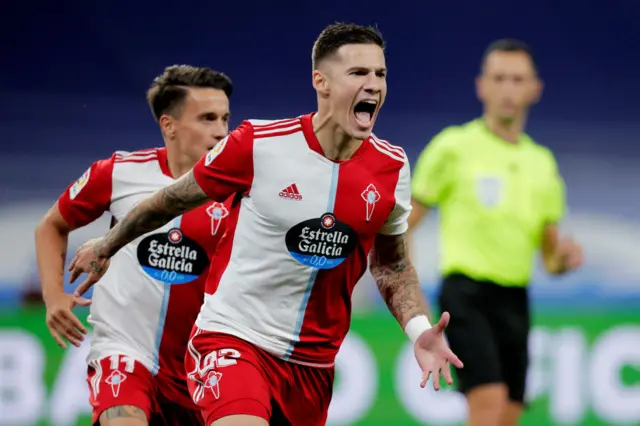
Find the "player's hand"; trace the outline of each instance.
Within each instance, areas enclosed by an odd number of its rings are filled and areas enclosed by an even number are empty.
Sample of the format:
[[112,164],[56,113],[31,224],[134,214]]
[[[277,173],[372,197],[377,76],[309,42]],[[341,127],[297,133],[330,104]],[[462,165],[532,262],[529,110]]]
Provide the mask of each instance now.
[[580,244],[579,244],[571,237],[565,237],[560,239],[557,250],[562,271],[565,272],[572,271],[582,266],[584,259],[583,250]]
[[415,342],[414,349],[416,359],[422,371],[422,377],[420,385],[424,389],[430,376],[433,375],[433,386],[437,392],[440,388],[440,382],[441,374],[443,375],[447,384],[452,385],[453,381],[450,369],[450,363],[458,368],[462,368],[463,364],[460,360],[450,349],[444,337],[444,331],[449,322],[450,316],[448,312],[444,312],[438,322],[430,329],[422,333]]
[[77,252],[68,269],[71,273],[70,282],[72,283],[83,273],[87,273],[87,278],[75,289],[74,296],[81,296],[99,280],[105,273],[109,265],[109,259],[98,255],[98,248],[102,239],[98,238],[86,242],[78,248]]
[[90,306],[91,300],[61,292],[59,294],[45,299],[46,311],[46,324],[53,338],[60,347],[65,348],[67,347],[65,340],[78,347],[84,339],[83,335],[87,335],[87,329],[72,311],[75,306]]

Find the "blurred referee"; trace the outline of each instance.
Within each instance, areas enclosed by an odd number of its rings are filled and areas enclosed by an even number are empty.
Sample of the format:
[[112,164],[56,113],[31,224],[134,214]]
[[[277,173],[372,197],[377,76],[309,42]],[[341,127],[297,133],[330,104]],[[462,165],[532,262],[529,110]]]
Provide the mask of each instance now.
[[504,39],[492,43],[485,52],[480,74],[476,81],[477,94],[484,107],[483,116],[465,124],[446,128],[433,138],[421,154],[414,170],[412,188],[413,210],[409,219],[410,229],[415,227],[432,206],[438,206],[440,214],[440,267],[443,280],[439,299],[440,309],[452,314],[447,333],[451,348],[465,364],[465,368],[457,372],[459,390],[465,394],[469,404],[469,426],[515,426],[523,408],[528,358],[528,338],[530,326],[527,286],[530,280],[535,253],[539,250],[546,270],[552,274],[561,274],[576,268],[582,264],[582,248],[571,239],[559,237],[558,224],[565,210],[564,184],[551,151],[533,141],[524,131],[529,107],[539,100],[542,88],[531,51],[523,42]]

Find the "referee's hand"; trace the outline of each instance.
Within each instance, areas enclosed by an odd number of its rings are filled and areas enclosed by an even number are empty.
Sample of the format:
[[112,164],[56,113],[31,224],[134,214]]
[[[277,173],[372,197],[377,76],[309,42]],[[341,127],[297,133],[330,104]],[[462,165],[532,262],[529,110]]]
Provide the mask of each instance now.
[[441,374],[443,375],[447,384],[452,385],[453,381],[450,369],[450,363],[459,368],[463,368],[463,364],[460,360],[450,349],[444,337],[444,331],[449,322],[450,316],[448,312],[444,312],[438,322],[430,329],[422,333],[415,342],[414,349],[416,359],[422,371],[422,377],[420,385],[423,389],[429,379],[433,374],[433,386],[436,391],[440,390],[440,382]]

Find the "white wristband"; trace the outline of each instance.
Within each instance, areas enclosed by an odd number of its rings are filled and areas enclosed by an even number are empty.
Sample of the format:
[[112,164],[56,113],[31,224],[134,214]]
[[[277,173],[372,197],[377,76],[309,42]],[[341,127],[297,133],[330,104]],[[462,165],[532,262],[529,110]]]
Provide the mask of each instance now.
[[415,343],[418,338],[424,331],[428,330],[432,327],[426,315],[420,315],[413,318],[409,320],[404,329],[405,333],[407,334],[411,341]]

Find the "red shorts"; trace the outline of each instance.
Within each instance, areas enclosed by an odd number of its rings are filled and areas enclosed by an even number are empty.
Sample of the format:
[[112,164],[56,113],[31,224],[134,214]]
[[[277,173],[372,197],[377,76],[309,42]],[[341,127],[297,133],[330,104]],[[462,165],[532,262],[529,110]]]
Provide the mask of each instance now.
[[226,416],[243,414],[257,416],[265,419],[272,425],[309,426],[325,426],[333,388],[334,369],[311,367],[284,361],[269,354],[254,345],[234,336],[226,334],[210,332],[194,328],[185,360],[189,390],[194,401],[202,410],[206,426]]
[[90,389],[90,402],[93,408],[93,423],[98,425],[100,415],[108,408],[125,405],[135,406],[143,410],[147,417],[149,425],[156,426],[191,425],[203,425],[202,417],[199,410],[176,403],[169,395],[163,395],[159,390],[157,379],[140,363],[124,355],[116,355],[89,362],[87,381]]

